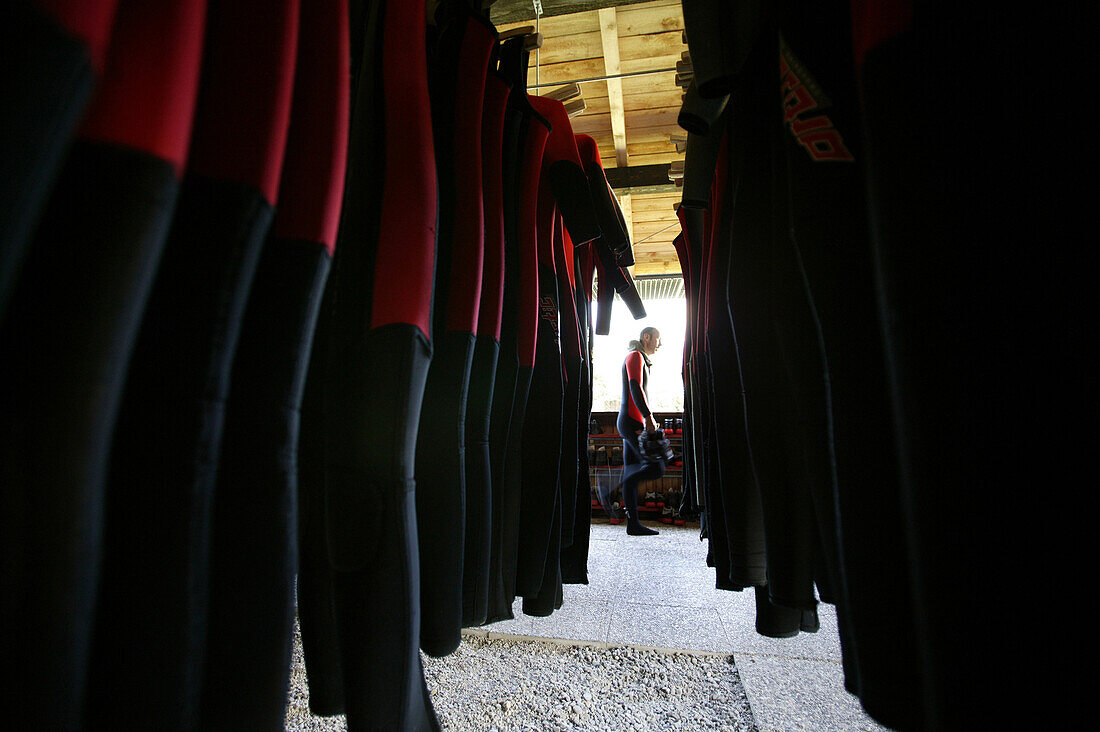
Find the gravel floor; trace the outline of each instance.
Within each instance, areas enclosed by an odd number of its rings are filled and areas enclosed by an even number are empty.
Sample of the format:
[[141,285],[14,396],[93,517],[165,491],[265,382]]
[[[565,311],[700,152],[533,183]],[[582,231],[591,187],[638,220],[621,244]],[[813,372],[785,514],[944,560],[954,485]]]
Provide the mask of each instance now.
[[[730,655],[674,653],[623,646],[596,646],[467,635],[457,652],[443,659],[424,658],[427,682],[443,729],[453,730],[679,730],[687,729],[755,730],[749,704]],[[321,718],[310,715],[303,660],[297,632],[287,717],[287,730],[346,730],[344,717]]]

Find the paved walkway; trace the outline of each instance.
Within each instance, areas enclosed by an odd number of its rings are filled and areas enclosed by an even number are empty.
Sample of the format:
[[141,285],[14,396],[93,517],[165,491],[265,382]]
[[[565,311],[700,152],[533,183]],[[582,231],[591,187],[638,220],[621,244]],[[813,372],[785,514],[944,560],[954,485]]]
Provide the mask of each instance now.
[[662,532],[656,537],[628,537],[624,525],[593,523],[588,585],[566,585],[564,592],[565,606],[546,619],[523,616],[517,600],[514,620],[484,626],[490,638],[497,634],[636,645],[685,650],[732,653],[751,706],[754,719],[760,730],[885,730],[864,714],[857,700],[844,690],[835,613],[831,605],[820,605],[821,630],[815,634],[802,633],[793,639],[769,639],[755,633],[755,613],[754,594],[714,590],[714,571],[705,565],[706,545],[698,540],[698,529],[648,523]]

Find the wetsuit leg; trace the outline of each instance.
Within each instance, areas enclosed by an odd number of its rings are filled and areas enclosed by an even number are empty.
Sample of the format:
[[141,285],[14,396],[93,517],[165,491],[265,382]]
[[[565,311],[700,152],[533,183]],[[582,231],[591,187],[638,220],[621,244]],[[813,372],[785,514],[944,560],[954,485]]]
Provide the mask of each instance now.
[[0,480],[3,484],[4,622],[18,630],[3,650],[17,668],[13,693],[36,710],[37,724],[50,729],[79,729],[88,686],[86,673],[92,645],[93,614],[101,561],[104,490],[111,440],[130,355],[171,220],[193,114],[201,55],[204,2],[157,3],[125,2],[118,13],[100,87],[83,120],[78,139],[65,160],[23,262],[0,334]]
[[[199,726],[204,729],[280,729],[284,722],[294,616],[294,581],[298,565],[298,448],[303,390],[321,299],[330,268],[346,168],[349,94],[344,72],[349,64],[347,4],[341,0],[330,0],[299,9],[300,32],[292,113],[273,235],[265,244],[254,280],[235,361],[213,513],[210,614]],[[310,703],[325,707],[323,679],[310,686]],[[311,661],[319,656],[311,646]]]
[[284,723],[294,615],[294,578],[298,569],[297,506],[299,410],[302,386],[313,337],[313,329],[331,259],[322,244],[274,238],[266,243],[256,275],[234,367],[233,381],[213,510],[210,609],[200,720],[203,729],[274,729]]
[[519,366],[517,370],[516,385],[511,413],[508,423],[511,435],[508,440],[504,462],[502,515],[501,520],[501,570],[503,591],[502,601],[508,609],[507,617],[511,617],[511,605],[517,594],[518,555],[521,540],[520,531],[520,521],[522,505],[523,465],[523,451],[524,441],[522,437],[527,421],[528,396],[531,388],[533,367]]
[[[118,714],[109,700],[116,693],[142,700],[127,712],[134,725],[169,719],[184,728],[197,720],[208,612],[211,511],[233,359],[251,283],[272,218],[288,129],[298,28],[298,8],[294,0],[271,3],[237,0],[221,3],[207,13],[203,68],[188,163],[173,224],[135,347],[115,435],[107,493],[104,568],[97,613],[97,642],[93,651],[91,720],[104,725]],[[241,27],[251,27],[247,43],[241,40]],[[258,24],[252,15],[262,8],[265,20]],[[158,667],[154,682],[147,669]],[[119,655],[119,645],[132,650]]]
[[541,586],[551,544],[560,547],[560,539],[551,539],[554,514],[560,512],[559,491],[563,384],[557,325],[556,284],[553,274],[540,265],[540,316],[538,324],[538,345],[527,407],[528,418],[524,424],[522,455],[522,488],[516,578],[516,594],[526,597],[538,595]]
[[4,174],[0,179],[0,320],[4,312],[27,245],[84,109],[90,98],[97,75],[102,73],[103,59],[117,0],[100,0],[81,7],[51,8],[50,3],[20,2],[6,3],[0,13],[0,47],[6,72],[0,82],[0,150]]
[[[590,542],[591,508],[591,493],[588,439],[590,428],[589,422],[591,415],[591,357],[588,347],[590,329],[589,318],[589,303],[578,287],[576,301],[583,351],[586,356],[578,371],[578,417],[575,425],[578,461],[577,478],[572,494],[575,505],[573,516],[572,543],[561,551],[561,569],[563,582],[569,584],[587,584],[587,564]],[[563,495],[565,500],[569,500],[570,491],[567,487]],[[566,440],[570,436],[566,430]]]
[[[326,304],[322,306],[326,339],[322,369],[315,358],[308,378],[322,380],[324,486],[303,486],[302,493],[323,494],[325,535],[302,534],[302,543],[321,540],[332,572],[333,614],[325,612],[324,598],[315,598],[313,621],[335,620],[335,629],[322,627],[302,630],[338,640],[344,702],[349,729],[398,728],[434,728],[438,725],[423,683],[419,657],[419,575],[413,471],[416,436],[431,352],[430,331],[435,250],[436,188],[427,82],[423,6],[392,2],[357,2],[351,6],[353,50],[353,100],[345,201]],[[302,451],[317,444],[303,438]],[[310,586],[324,590],[324,577]]]
[[[436,14],[440,32],[432,63],[432,105],[439,186],[438,247],[436,269],[433,360],[428,376],[417,446],[417,515],[419,531],[422,611],[421,648],[437,657],[452,652],[460,643],[463,620],[463,580],[466,519],[466,413],[481,290],[484,243],[481,155],[483,97],[488,60],[496,35],[483,18],[471,12],[467,3],[444,3]],[[484,516],[483,489],[475,493],[474,510],[480,521]]]
[[660,478],[664,471],[664,461],[646,463],[642,461],[637,442],[638,432],[643,428],[642,424],[620,414],[616,425],[623,440],[623,476],[620,485],[626,508],[629,523],[638,523],[638,487],[642,481]]
[[344,684],[335,612],[334,572],[328,558],[325,513],[325,419],[323,379],[317,376],[326,369],[329,338],[329,319],[335,294],[330,275],[323,297],[303,395],[299,458],[297,535],[299,554],[296,588],[297,607],[309,694],[309,708],[313,714],[328,716],[345,713]]

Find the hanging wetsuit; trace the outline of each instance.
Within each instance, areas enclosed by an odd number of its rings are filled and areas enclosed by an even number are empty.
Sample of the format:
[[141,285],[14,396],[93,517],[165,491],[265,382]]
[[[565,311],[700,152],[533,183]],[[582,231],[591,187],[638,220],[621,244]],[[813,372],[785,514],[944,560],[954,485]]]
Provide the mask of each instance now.
[[[105,725],[117,718],[116,694],[134,698],[125,713],[133,723],[188,728],[197,719],[207,616],[210,518],[232,361],[255,266],[272,220],[288,129],[298,26],[298,1],[232,0],[213,6],[207,15],[202,74],[187,170],[170,232],[135,347],[115,434],[106,499],[103,570],[92,659],[90,721]],[[251,29],[242,41],[241,28]]]
[[[566,584],[588,584],[587,565],[590,542],[591,514],[591,494],[588,438],[590,426],[592,395],[591,327],[590,318],[593,267],[592,260],[592,249],[594,242],[573,249],[574,267],[574,304],[577,317],[581,364],[577,374],[577,391],[578,395],[577,418],[571,435],[569,425],[563,425],[563,440],[573,439],[577,449],[577,476],[573,489],[563,483],[563,501],[569,501],[569,490],[573,492],[574,507],[573,512],[572,542],[561,551],[561,564],[562,582]],[[583,138],[588,136],[577,135],[579,149]]]
[[[488,623],[512,618],[518,536],[521,438],[534,355],[533,336],[537,318],[537,256],[535,248],[534,218],[539,169],[551,125],[530,106],[525,84],[529,54],[524,48],[525,38],[518,36],[503,42],[499,71],[512,84],[505,115],[502,149],[503,212],[505,245],[505,270],[500,347],[491,412],[490,435],[491,479],[493,485],[492,552],[490,563]],[[520,348],[521,326],[526,346]]]
[[563,549],[573,544],[576,513],[576,502],[573,488],[577,483],[579,460],[579,444],[573,437],[577,434],[581,401],[581,371],[587,368],[582,355],[580,323],[576,307],[574,246],[560,216],[554,226],[554,253],[556,266],[563,386],[562,444],[559,471],[559,480],[562,493],[562,514],[561,545]]
[[[440,5],[436,14],[439,36],[432,61],[432,108],[439,186],[439,222],[436,266],[433,353],[418,430],[416,457],[416,502],[420,552],[421,648],[430,655],[443,656],[456,649],[461,639],[465,517],[465,427],[466,405],[481,290],[484,229],[481,175],[481,151],[483,95],[489,56],[495,41],[495,31],[481,15],[472,12],[465,0],[451,0]],[[483,500],[478,493],[474,511],[484,516]]]
[[537,234],[539,289],[539,304],[537,342],[528,406],[532,418],[526,421],[522,449],[522,487],[516,579],[516,594],[524,597],[524,614],[547,616],[554,610],[552,585],[559,579],[558,558],[561,536],[561,501],[559,476],[561,452],[562,403],[564,390],[559,335],[559,313],[553,241],[555,224],[559,224],[553,196],[549,189],[545,170],[539,185]]
[[205,729],[283,729],[294,617],[294,577],[297,572],[297,460],[300,404],[317,315],[334,248],[347,159],[349,88],[345,77],[349,62],[347,3],[338,0],[303,5],[299,11],[299,41],[291,118],[273,233],[265,243],[250,294],[235,360],[213,511],[210,608],[199,727]]
[[[190,137],[202,52],[205,0],[182,0],[160,3],[124,0],[115,19],[101,83],[60,172],[26,255],[0,335],[1,480],[3,497],[3,623],[12,630],[4,644],[5,657],[18,667],[13,693],[36,712],[36,724],[49,729],[77,729],[87,693],[86,673],[100,560],[104,488],[110,444],[131,350],[168,230]],[[140,650],[115,646],[119,655]]]
[[353,94],[347,180],[337,245],[311,363],[303,412],[299,607],[312,709],[325,715],[346,711],[349,729],[385,728],[416,729],[439,727],[424,683],[419,655],[419,576],[413,470],[415,440],[431,352],[431,326],[437,196],[427,78],[424,5],[388,1],[351,4]]
[[559,273],[554,254],[554,230],[559,210],[574,242],[586,243],[600,235],[600,229],[588,189],[588,184],[567,113],[560,101],[539,97],[529,97],[532,106],[552,122],[552,130],[544,153],[537,202],[538,296],[539,313],[535,362],[528,408],[536,408],[540,419],[524,424],[520,540],[517,562],[516,592],[525,598],[524,613],[547,615],[555,608],[560,585],[561,511],[560,476],[564,380],[559,332],[558,276],[567,277],[566,263],[562,261]]
[[[693,411],[694,388],[691,372],[692,338],[696,310],[694,286],[691,269],[691,253],[682,231],[673,241],[684,282],[686,314],[685,337],[681,368],[681,375],[684,388],[684,403],[682,437],[683,463],[683,498],[680,506],[673,507],[683,514],[691,513],[698,508],[698,479],[696,470],[694,450],[694,431],[695,417]],[[685,163],[685,186],[688,185],[687,167]]]
[[26,247],[83,112],[104,69],[105,57],[118,0],[98,0],[76,4],[62,0],[18,0],[5,4],[0,14],[0,44],[5,72],[0,82],[0,168],[5,172],[0,178],[0,317],[1,321]]
[[[479,307],[477,331],[467,404],[466,433],[466,532],[464,555],[462,600],[462,623],[464,627],[482,625],[487,620],[491,578],[499,574],[499,552],[494,551],[494,538],[500,538],[498,528],[501,486],[493,484],[493,457],[490,447],[491,419],[500,349],[504,287],[505,247],[503,205],[503,140],[506,105],[511,87],[511,81],[496,69],[499,44],[490,59],[485,89],[482,125],[482,166],[485,232],[482,289]],[[495,560],[497,572],[492,571]]]
[[[577,316],[582,365],[578,372],[578,417],[575,428],[579,459],[575,487],[569,490],[563,481],[563,491],[571,490],[575,505],[573,512],[572,542],[562,551],[562,573],[564,583],[587,583],[587,572],[591,511],[591,491],[588,461],[588,438],[592,396],[592,335],[591,308],[593,277],[598,259],[597,248],[603,248],[603,257],[611,267],[615,253],[632,256],[631,244],[616,200],[608,186],[595,139],[588,135],[576,134],[575,139],[588,181],[601,230],[600,238],[575,249],[576,263],[574,267],[575,312]],[[571,496],[563,492],[563,500],[568,501]],[[614,289],[609,286],[608,294],[613,297]],[[564,427],[563,434],[569,435],[569,427]],[[634,295],[627,293],[632,302],[637,290]],[[607,296],[601,302],[607,305]],[[619,284],[626,284],[625,277]],[[605,308],[605,316],[610,312]]]
[[[846,288],[855,273],[861,324],[867,286],[874,284],[879,329],[868,328],[862,343],[823,319],[834,386],[834,418],[843,556],[859,652],[861,699],[869,713],[890,726],[946,729],[1062,726],[1016,700],[1018,663],[1032,631],[1060,627],[1058,602],[1042,602],[1048,611],[980,612],[1003,603],[1003,592],[1023,577],[1042,576],[1047,587],[1062,587],[1060,566],[1078,578],[1082,563],[1064,560],[1081,550],[1075,539],[1063,546],[1056,537],[1079,537],[1092,532],[1093,516],[1074,522],[1076,501],[1061,504],[1055,494],[1076,495],[1076,489],[1056,487],[1092,460],[1092,449],[1080,450],[1095,400],[1081,399],[1092,372],[1078,356],[1080,329],[1095,309],[1088,239],[1078,235],[1092,218],[1090,196],[1058,161],[1077,156],[1059,111],[1077,83],[1057,69],[1079,67],[1077,24],[1068,6],[1063,10],[904,2],[852,3],[864,155],[850,145],[847,89],[822,88],[843,105],[800,113],[794,122],[826,114],[856,160],[830,167],[865,169],[871,250],[844,252],[857,272],[836,269]],[[854,63],[845,53],[824,57],[825,30],[814,44],[785,32],[788,48],[823,85]],[[918,654],[897,657],[891,651],[884,605],[911,594],[899,585],[908,569],[912,600],[898,620],[916,636]],[[813,291],[825,313],[845,305],[829,278]],[[1074,684],[1039,652],[1035,660],[1052,689]],[[982,84],[964,83],[958,69],[996,69]],[[809,260],[805,266],[811,286],[830,273]],[[917,666],[917,684],[901,687],[902,673],[907,662]],[[867,366],[885,365],[888,408],[883,404],[882,376]],[[796,211],[821,216],[813,201],[802,199]],[[894,429],[894,444],[885,444],[879,427]],[[973,630],[975,612],[983,615],[980,633]],[[813,149],[788,145],[807,159]],[[876,333],[883,333],[882,356],[875,348]],[[858,374],[850,357],[867,360]]]
[[638,488],[641,481],[658,479],[665,473],[664,459],[651,462],[643,462],[638,445],[638,435],[645,427],[645,419],[651,416],[646,394],[651,363],[647,355],[640,350],[633,350],[627,356],[621,369],[622,381],[622,393],[617,423],[617,428],[623,440],[623,471],[620,486],[625,501],[628,523],[628,533],[632,535],[652,535],[658,533],[641,525],[637,508]]

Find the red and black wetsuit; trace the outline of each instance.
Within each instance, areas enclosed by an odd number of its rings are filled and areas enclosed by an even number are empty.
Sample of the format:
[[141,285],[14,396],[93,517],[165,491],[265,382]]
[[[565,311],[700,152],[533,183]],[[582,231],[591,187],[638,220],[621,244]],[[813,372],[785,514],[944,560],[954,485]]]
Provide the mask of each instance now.
[[416,493],[422,611],[421,648],[432,656],[444,656],[458,647],[463,619],[463,581],[466,511],[469,507],[476,537],[481,535],[485,500],[483,485],[466,501],[466,411],[481,300],[484,241],[484,217],[481,150],[483,97],[490,55],[496,40],[495,30],[480,14],[473,12],[467,2],[451,0],[440,4],[436,12],[437,38],[433,46],[430,65],[434,141],[439,185],[439,211],[433,321],[433,352],[417,436],[416,469]]
[[414,492],[415,443],[432,346],[432,293],[435,263],[437,191],[428,85],[424,6],[418,3],[357,0],[349,5],[352,52],[352,99],[347,178],[338,238],[307,380],[300,451],[301,566],[298,587],[299,610],[312,710],[325,715],[347,712],[349,727],[417,728],[438,726],[422,676],[420,657],[419,569]]
[[[207,14],[202,70],[190,148],[178,204],[135,347],[115,434],[107,493],[103,565],[91,675],[90,723],[108,724],[117,712],[107,700],[118,692],[136,700],[129,712],[135,723],[155,725],[167,718],[178,719],[181,728],[197,717],[209,602],[210,522],[233,361],[248,296],[261,250],[273,219],[287,140],[297,47],[299,13],[297,0],[229,0],[211,5]],[[152,664],[160,669],[154,681],[147,672]],[[119,645],[132,649],[132,653],[118,654]]]
[[638,485],[644,480],[656,479],[664,474],[665,467],[663,460],[643,464],[637,441],[639,432],[644,429],[645,418],[651,415],[646,394],[651,363],[647,355],[638,350],[633,350],[627,355],[622,368],[622,390],[621,403],[617,421],[617,428],[623,440],[623,473],[621,488],[629,516],[637,520]]
[[499,553],[495,552],[494,536],[499,538],[499,513],[502,485],[493,483],[493,465],[490,439],[501,347],[505,277],[505,258],[503,160],[506,109],[512,82],[497,69],[501,45],[495,44],[490,60],[485,86],[481,141],[485,240],[481,290],[476,339],[467,400],[466,429],[466,521],[462,597],[462,626],[482,625],[488,617],[492,578],[499,573]]
[[200,728],[279,728],[284,716],[295,608],[294,579],[298,569],[297,514],[298,448],[301,398],[318,314],[335,244],[346,170],[350,88],[345,77],[349,63],[348,9],[345,0],[327,0],[299,6],[299,40],[290,124],[275,219],[257,266],[235,358],[213,509],[210,606],[199,723]]
[[0,178],[0,320],[3,314],[28,243],[58,171],[96,82],[102,75],[118,0],[92,0],[84,3],[65,0],[20,0],[5,4],[0,17],[0,46],[4,51],[6,73],[0,79],[0,156],[5,174]]
[[[3,653],[19,668],[13,693],[40,712],[39,725],[53,729],[78,729],[85,698],[100,701],[86,683],[102,547],[104,493],[111,443],[132,349],[171,223],[190,142],[203,52],[205,0],[176,0],[160,3],[120,1],[104,59],[101,82],[56,178],[39,225],[26,251],[0,334],[0,463],[4,487],[3,534],[5,561],[2,592],[5,626],[20,629],[6,638]],[[150,697],[173,693],[167,680]],[[144,690],[126,703],[143,704]],[[142,486],[153,495],[159,487]]]

